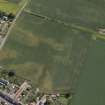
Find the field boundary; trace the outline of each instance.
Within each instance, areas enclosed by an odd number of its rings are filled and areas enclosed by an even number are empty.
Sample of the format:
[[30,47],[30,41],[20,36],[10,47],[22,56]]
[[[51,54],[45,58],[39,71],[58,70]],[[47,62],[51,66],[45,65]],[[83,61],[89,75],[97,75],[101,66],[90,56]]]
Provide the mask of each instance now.
[[[73,24],[71,24],[71,25],[63,21],[55,19],[53,19],[49,17],[39,14],[33,12],[27,9],[26,9],[23,11],[29,14],[43,19],[54,22],[61,24],[62,24],[67,27],[71,27],[71,28],[85,32],[88,32],[92,34],[91,36],[93,40],[97,40],[98,39],[96,38],[101,39],[105,40],[105,35],[101,34],[97,31],[92,30],[92,29],[81,26]],[[93,37],[94,35],[94,39]]]

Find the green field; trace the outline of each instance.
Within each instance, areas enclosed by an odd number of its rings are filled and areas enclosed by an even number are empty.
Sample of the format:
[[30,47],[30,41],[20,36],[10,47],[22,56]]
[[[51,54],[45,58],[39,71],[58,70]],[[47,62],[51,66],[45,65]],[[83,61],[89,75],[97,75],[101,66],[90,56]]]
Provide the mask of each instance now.
[[13,0],[14,1],[10,0],[0,0],[0,11],[5,11],[3,12],[11,13],[11,12],[15,14],[16,14],[23,4],[24,0],[19,0],[17,1],[19,2],[15,2],[18,0]]
[[101,27],[105,28],[105,18],[104,20],[105,16],[104,10],[105,4],[105,0],[61,0],[63,1],[59,0],[31,0],[30,4],[28,5],[27,9],[37,14],[40,14],[51,18],[55,20],[60,20],[68,24],[75,24],[81,26],[83,26],[96,30]]
[[105,103],[105,75],[104,76],[105,72],[105,42],[101,40],[96,40],[98,41],[93,41],[93,45],[90,49],[88,53],[88,56],[86,61],[83,67],[82,68],[83,72],[81,74],[80,79],[78,85],[78,87],[76,91],[76,94],[73,99],[72,105],[104,105]]
[[0,58],[3,64],[12,69],[15,69],[19,75],[20,75],[27,78],[27,79],[31,79],[35,86],[39,85],[37,86],[43,87],[49,89],[60,89],[58,88],[64,89],[68,89],[72,88],[71,84],[75,82],[78,77],[80,70],[81,65],[84,61],[88,47],[91,45],[91,37],[90,33],[85,33],[78,30],[75,30],[69,27],[69,28],[59,24],[45,20],[39,18],[28,14],[24,12],[23,12],[12,31],[8,40],[4,48],[1,53],[5,54],[0,57]]
[[28,79],[32,81],[32,82],[35,87],[39,87],[43,89],[50,90],[62,89],[66,90],[71,89],[76,89],[75,94],[72,101],[72,105],[101,105],[105,104],[103,97],[104,97],[104,79],[105,53],[105,36],[99,35],[97,32],[98,28],[105,28],[105,15],[104,10],[105,4],[105,0],[61,0],[31,0],[17,21],[4,47],[0,53],[0,63],[9,69],[14,69],[18,75]]

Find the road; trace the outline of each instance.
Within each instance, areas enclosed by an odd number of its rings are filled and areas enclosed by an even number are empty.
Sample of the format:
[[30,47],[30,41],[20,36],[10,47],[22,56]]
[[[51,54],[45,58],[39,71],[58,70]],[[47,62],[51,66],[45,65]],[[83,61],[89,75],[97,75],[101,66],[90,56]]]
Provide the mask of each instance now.
[[29,0],[24,0],[24,4],[19,11],[16,16],[13,22],[8,31],[6,35],[2,41],[0,45],[0,49],[1,51],[7,39],[10,34],[10,33],[14,26],[16,22],[16,21],[19,17],[26,6],[28,4]]

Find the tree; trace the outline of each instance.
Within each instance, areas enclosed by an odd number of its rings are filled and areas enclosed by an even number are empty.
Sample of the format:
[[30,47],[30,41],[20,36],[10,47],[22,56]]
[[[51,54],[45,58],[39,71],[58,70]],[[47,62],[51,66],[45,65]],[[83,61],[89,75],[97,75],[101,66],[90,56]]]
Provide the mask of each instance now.
[[8,18],[11,22],[15,17],[15,15],[13,13],[9,13],[8,16]]
[[8,76],[11,77],[15,76],[15,72],[14,71],[10,71],[9,73],[8,71]]

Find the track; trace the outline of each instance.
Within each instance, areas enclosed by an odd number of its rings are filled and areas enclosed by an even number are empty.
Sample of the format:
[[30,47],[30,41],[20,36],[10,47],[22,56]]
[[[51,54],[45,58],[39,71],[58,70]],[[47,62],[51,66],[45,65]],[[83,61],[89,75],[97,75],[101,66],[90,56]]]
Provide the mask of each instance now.
[[67,27],[72,27],[74,29],[86,32],[90,32],[92,35],[92,39],[95,40],[98,38],[101,39],[105,40],[105,35],[103,35],[91,29],[84,27],[72,24],[71,25],[62,21],[53,19],[50,18],[39,14],[33,13],[32,11],[28,10],[24,10],[24,9],[27,5],[30,0],[24,0],[24,4],[17,14],[13,22],[6,35],[2,41],[0,45],[0,51],[2,49],[8,37],[16,22],[16,21],[21,14],[21,13],[23,10],[27,13],[31,15],[38,16],[36,17],[42,18],[47,20],[56,22],[60,24],[62,24]]
[[43,19],[54,22],[64,25],[66,27],[71,27],[73,29],[79,30],[80,31],[87,32],[91,33],[93,41],[94,39],[95,41],[98,37],[98,39],[102,39],[105,40],[105,35],[99,33],[99,32],[86,27],[81,26],[73,24],[69,24],[65,22],[55,19],[53,19],[44,15],[38,14],[33,12],[29,10],[25,10],[23,11],[29,14]]

